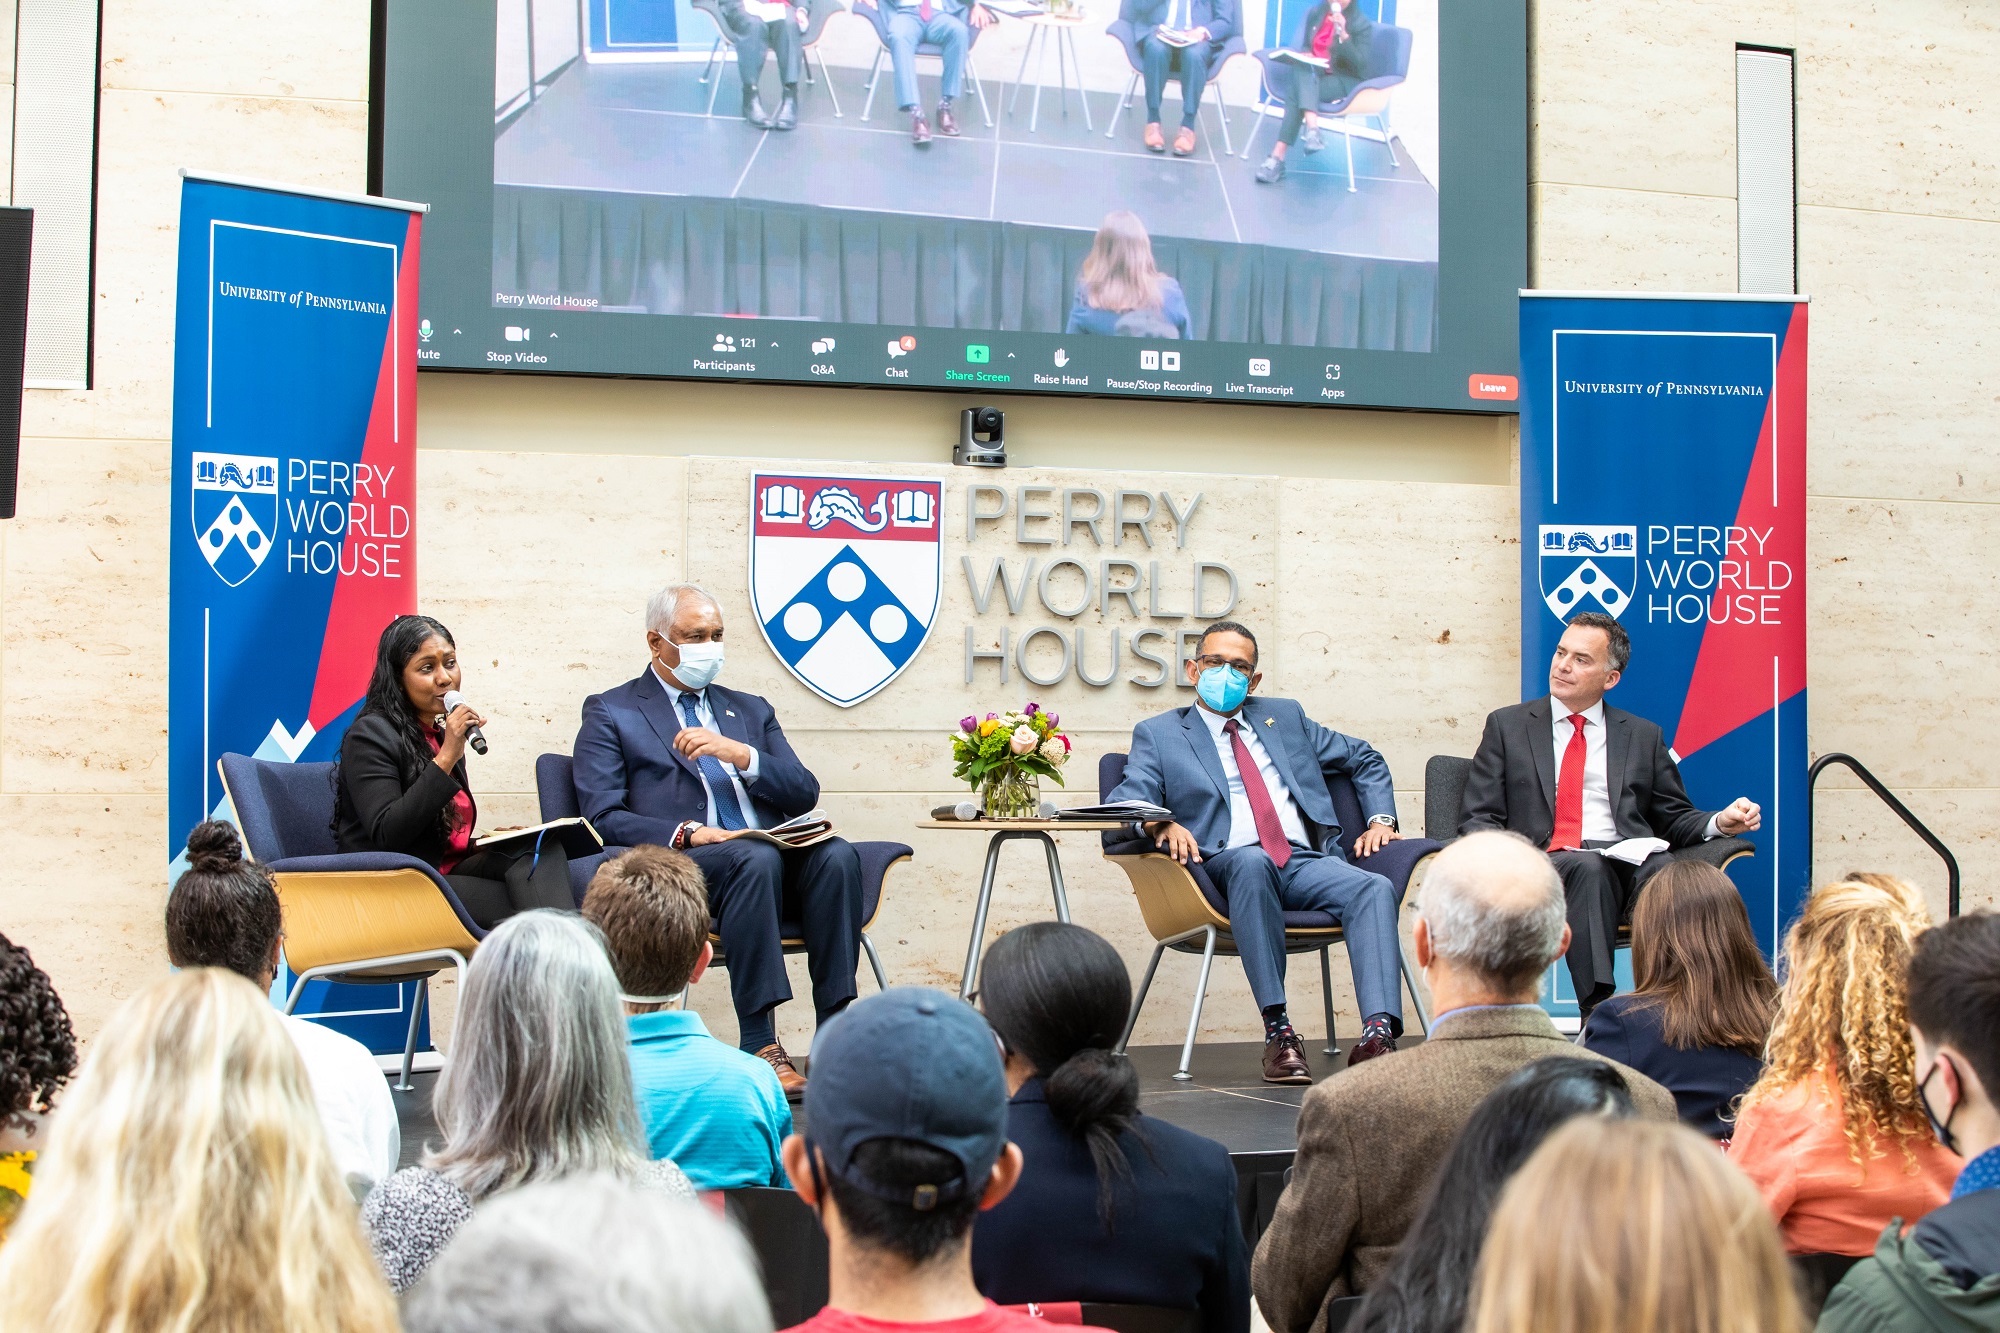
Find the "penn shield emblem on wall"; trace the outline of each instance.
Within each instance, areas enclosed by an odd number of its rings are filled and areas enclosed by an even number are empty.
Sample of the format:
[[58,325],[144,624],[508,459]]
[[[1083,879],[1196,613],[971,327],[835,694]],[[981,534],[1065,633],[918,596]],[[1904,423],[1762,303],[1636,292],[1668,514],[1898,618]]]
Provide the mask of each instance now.
[[1628,607],[1637,586],[1636,526],[1542,525],[1539,530],[1539,582],[1544,601],[1553,615],[1565,622],[1580,611],[1598,609],[1616,618]]
[[197,452],[192,455],[192,522],[199,550],[214,572],[230,587],[239,586],[260,568],[270,553],[278,525],[278,458]]
[[844,708],[858,704],[884,688],[913,660],[935,623],[941,593],[941,482],[926,479],[756,473],[751,476],[750,588],[752,607],[767,642],[792,674],[821,697]]

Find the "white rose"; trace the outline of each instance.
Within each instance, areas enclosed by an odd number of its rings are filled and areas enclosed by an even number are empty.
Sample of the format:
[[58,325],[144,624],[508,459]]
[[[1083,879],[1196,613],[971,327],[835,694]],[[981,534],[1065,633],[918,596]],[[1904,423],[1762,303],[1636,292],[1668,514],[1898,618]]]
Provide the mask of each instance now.
[[1031,726],[1021,725],[1014,730],[1010,739],[1010,751],[1018,755],[1025,755],[1034,751],[1039,743],[1039,738]]
[[1053,767],[1060,768],[1065,764],[1070,753],[1061,740],[1052,736],[1040,744],[1040,756]]

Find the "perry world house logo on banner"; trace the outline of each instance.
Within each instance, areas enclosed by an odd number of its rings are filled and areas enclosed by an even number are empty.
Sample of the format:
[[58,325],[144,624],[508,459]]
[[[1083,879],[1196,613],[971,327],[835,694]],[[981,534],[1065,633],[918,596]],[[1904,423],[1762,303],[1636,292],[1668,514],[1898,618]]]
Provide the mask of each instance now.
[[278,527],[278,492],[279,458],[197,452],[192,455],[192,520],[201,554],[218,577],[231,587],[238,587],[262,566],[270,552]]
[[1539,573],[1541,594],[1550,612],[1563,622],[1582,611],[1597,610],[1618,618],[1630,604],[1638,583],[1635,526],[1541,525],[1539,543]]
[[752,607],[767,642],[790,672],[821,697],[844,708],[858,704],[886,687],[914,658],[934,626],[940,602],[942,483],[930,479],[755,473],[751,477],[750,587]]

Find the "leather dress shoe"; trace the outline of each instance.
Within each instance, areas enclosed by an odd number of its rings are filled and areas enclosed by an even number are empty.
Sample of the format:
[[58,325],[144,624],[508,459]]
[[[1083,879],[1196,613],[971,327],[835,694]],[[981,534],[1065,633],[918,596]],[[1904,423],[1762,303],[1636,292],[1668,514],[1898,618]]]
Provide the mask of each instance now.
[[932,139],[932,132],[928,122],[919,111],[913,115],[912,130],[912,142],[916,145],[927,145]]
[[744,88],[743,103],[743,118],[758,129],[773,129],[773,123],[763,107],[757,89],[753,87]]
[[1361,1041],[1357,1042],[1348,1049],[1347,1066],[1351,1067],[1365,1061],[1383,1055],[1395,1052],[1396,1044],[1394,1038],[1381,1035],[1368,1035]]
[[786,131],[795,128],[798,118],[797,93],[789,86],[783,93],[780,107],[772,123],[772,127],[777,130]]
[[800,1073],[781,1044],[775,1042],[755,1052],[756,1056],[766,1061],[776,1073],[782,1089],[788,1101],[796,1103],[802,1100],[807,1084],[807,1077]]
[[944,135],[957,137],[961,132],[952,107],[949,103],[940,101],[936,110],[937,130]]
[[1303,1053],[1303,1042],[1295,1031],[1286,1031],[1270,1038],[1265,1045],[1263,1053],[1263,1081],[1275,1084],[1311,1084],[1312,1078]]

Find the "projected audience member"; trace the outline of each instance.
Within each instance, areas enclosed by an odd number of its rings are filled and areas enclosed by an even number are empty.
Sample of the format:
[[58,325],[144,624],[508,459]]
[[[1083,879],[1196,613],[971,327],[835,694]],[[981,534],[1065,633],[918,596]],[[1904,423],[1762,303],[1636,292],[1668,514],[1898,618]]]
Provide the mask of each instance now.
[[1132,18],[1140,50],[1147,111],[1143,142],[1152,153],[1164,152],[1166,145],[1160,122],[1165,83],[1176,71],[1181,78],[1183,117],[1171,147],[1175,155],[1186,156],[1195,149],[1200,105],[1213,66],[1220,58],[1222,45],[1239,31],[1238,0],[1139,0]]
[[1065,332],[1140,337],[1191,338],[1190,316],[1183,291],[1176,279],[1158,271],[1147,230],[1134,212],[1119,210],[1106,215],[1080,268]]
[[66,1095],[31,1195],[0,1254],[0,1328],[38,1333],[96,1333],[100,1330],[284,1330],[288,1333],[391,1333],[399,1326],[394,1302],[374,1262],[323,1131],[306,1069],[263,993],[222,968],[192,968],[148,984],[109,1017]]
[[995,21],[991,12],[971,0],[879,0],[887,16],[893,78],[899,109],[912,114],[912,142],[917,145],[927,145],[934,136],[922,109],[916,65],[918,47],[926,45],[937,47],[942,59],[940,99],[936,107],[938,132],[952,137],[961,134],[952,104],[961,95],[973,28],[985,28]]
[[1430,1333],[1463,1329],[1475,1269],[1492,1210],[1505,1183],[1551,1132],[1578,1116],[1631,1117],[1636,1111],[1623,1076],[1608,1062],[1568,1056],[1550,1056],[1523,1067],[1481,1101],[1439,1166],[1415,1220],[1389,1268],[1367,1292],[1364,1303],[1348,1322],[1349,1333]]
[[559,846],[534,852],[471,851],[471,837],[478,817],[465,765],[469,730],[486,720],[465,702],[447,712],[444,696],[460,689],[464,677],[453,637],[441,623],[424,615],[398,616],[383,630],[363,706],[343,737],[337,757],[336,840],[341,852],[393,852],[423,860],[443,873],[468,913],[484,928],[536,906],[574,910],[567,860]]
[[1161,1307],[1197,1314],[1202,1333],[1247,1333],[1249,1326],[1248,1256],[1237,1213],[1237,1176],[1223,1145],[1139,1112],[1139,1078],[1130,1060],[1115,1050],[1131,1006],[1131,986],[1125,965],[1112,945],[1082,926],[1040,921],[1008,932],[991,946],[979,971],[979,1004],[1003,1047],[1010,1098],[1006,1134],[1025,1156],[1017,1189],[982,1218],[973,1242],[973,1273],[982,1293],[1002,1304],[1083,1302]]
[[1338,102],[1368,77],[1374,25],[1353,0],[1318,0],[1305,16],[1298,44],[1290,50],[1321,63],[1285,62],[1282,67],[1290,72],[1291,87],[1272,89],[1284,97],[1286,109],[1273,150],[1254,172],[1256,181],[1273,184],[1285,177],[1285,157],[1292,142],[1299,141],[1307,153],[1318,152],[1324,145],[1316,124],[1300,138],[1305,116],[1325,102]]
[[35,966],[28,952],[0,936],[0,1030],[7,1038],[0,1042],[0,1242],[4,1242],[15,1215],[30,1192],[35,1164],[47,1142],[47,1121],[59,1092],[76,1068],[77,1053],[70,1020],[47,975]]
[[[175,968],[222,967],[247,979],[268,995],[282,959],[282,917],[273,874],[266,866],[245,860],[236,828],[220,819],[199,824],[187,838],[188,867],[170,891],[164,920],[169,960]],[[282,1012],[278,1015],[304,1062],[336,1162],[358,1200],[397,1169],[402,1140],[395,1105],[375,1057],[359,1042],[322,1024]]]
[[1607,999],[1592,1012],[1581,1036],[1583,1046],[1647,1074],[1673,1092],[1682,1122],[1715,1139],[1727,1139],[1733,1131],[1734,1105],[1762,1072],[1764,1045],[1775,1015],[1777,986],[1760,953],[1741,895],[1723,871],[1701,862],[1682,860],[1670,863],[1650,880],[1634,911],[1632,945],[1635,991]]
[[713,684],[724,664],[723,615],[713,596],[695,585],[672,585],[653,594],[645,613],[650,664],[636,679],[585,700],[574,752],[574,785],[582,810],[609,845],[662,845],[687,852],[706,879],[709,908],[726,955],[741,1048],[769,1062],[791,1100],[801,1096],[806,1082],[777,1039],[774,1010],[792,997],[781,945],[780,921],[797,923],[806,945],[816,1021],[824,1023],[854,999],[862,913],[860,861],[850,844],[836,837],[796,851],[737,836],[744,829],[767,828],[814,809],[820,783],[795,755],[767,699]]
[[606,863],[595,872],[582,907],[583,917],[604,931],[609,956],[622,988],[634,1081],[643,1126],[653,1157],[673,1160],[700,1190],[783,1185],[779,1149],[792,1130],[793,1118],[775,1071],[765,1061],[713,1038],[696,1011],[668,1007],[672,998],[700,979],[712,958],[709,906],[700,870],[688,856],[666,848],[642,845]]
[[[760,129],[792,130],[797,124],[797,88],[803,68],[802,34],[810,20],[810,6],[785,0],[717,0],[717,8],[737,58],[742,89],[742,111],[744,119]],[[758,88],[767,53],[776,57],[782,88],[781,104],[775,118],[766,114]]]
[[484,939],[468,970],[449,1053],[435,1088],[433,1106],[442,1144],[426,1149],[419,1166],[396,1172],[369,1194],[361,1214],[383,1274],[399,1295],[415,1284],[480,1203],[532,1182],[603,1171],[660,1192],[692,1198],[692,1187],[673,1162],[646,1159],[615,978],[599,930],[574,914],[542,910],[511,917]]
[[1745,797],[1714,813],[1698,810],[1688,800],[1677,762],[1657,724],[1604,704],[1604,695],[1620,682],[1632,651],[1628,632],[1614,617],[1589,611],[1571,617],[1550,662],[1549,696],[1498,709],[1488,715],[1463,797],[1460,833],[1504,827],[1547,849],[1563,880],[1572,935],[1566,961],[1584,1017],[1615,990],[1613,950],[1617,930],[1646,881],[1674,858],[1659,851],[1636,867],[1594,851],[1632,838],[1658,838],[1678,849],[1758,829],[1761,809]]
[[[1205,628],[1185,669],[1198,701],[1141,722],[1134,730],[1125,776],[1107,801],[1138,800],[1167,808],[1175,817],[1143,825],[1143,834],[1178,862],[1198,865],[1226,899],[1231,928],[1264,1028],[1263,1079],[1272,1083],[1305,1084],[1312,1078],[1286,1008],[1284,912],[1325,911],[1343,923],[1364,1035],[1349,1049],[1349,1065],[1393,1051],[1401,1026],[1396,889],[1384,875],[1365,869],[1366,859],[1399,836],[1391,770],[1373,746],[1318,724],[1292,699],[1252,697],[1261,679],[1255,635],[1238,622],[1218,621]],[[1327,780],[1337,774],[1352,781],[1367,825],[1360,830],[1342,830]]]

